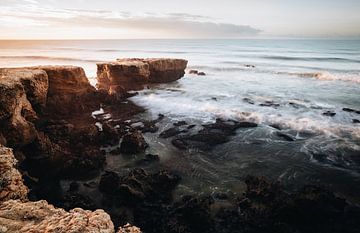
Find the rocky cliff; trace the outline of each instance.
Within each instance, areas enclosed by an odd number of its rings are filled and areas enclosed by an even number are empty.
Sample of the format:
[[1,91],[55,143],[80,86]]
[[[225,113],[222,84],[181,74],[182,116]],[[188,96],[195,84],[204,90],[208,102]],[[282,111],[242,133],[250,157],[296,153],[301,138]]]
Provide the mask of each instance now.
[[171,82],[179,79],[184,76],[187,63],[187,61],[182,59],[156,58],[146,59],[132,58],[130,59],[119,59],[115,62],[97,64],[98,66],[97,78],[98,82],[98,88],[107,91],[111,94],[120,94],[127,90],[132,90],[141,89],[145,84],[154,83],[162,83]]
[[72,210],[68,212],[60,208],[56,208],[45,201],[31,202],[27,201],[28,189],[23,183],[22,176],[16,168],[16,160],[11,149],[5,147],[0,144],[0,228],[0,232],[48,232],[97,232],[110,233],[114,232],[114,226],[109,215],[102,210],[89,211],[78,208]]

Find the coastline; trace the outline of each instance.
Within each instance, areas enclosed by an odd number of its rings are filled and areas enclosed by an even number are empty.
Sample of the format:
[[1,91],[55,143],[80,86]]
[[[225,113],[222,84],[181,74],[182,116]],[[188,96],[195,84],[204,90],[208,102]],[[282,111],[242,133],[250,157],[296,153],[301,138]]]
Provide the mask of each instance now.
[[[268,181],[262,177],[246,177],[247,189],[245,194],[232,196],[224,193],[217,193],[212,196],[185,196],[176,201],[172,200],[172,192],[182,179],[172,171],[163,171],[149,172],[142,169],[132,169],[126,176],[112,172],[102,171],[106,159],[100,148],[106,146],[116,154],[121,153],[133,155],[144,153],[147,146],[142,133],[158,131],[156,124],[165,117],[161,115],[152,121],[133,121],[135,115],[145,110],[127,100],[132,94],[127,91],[141,89],[152,83],[170,82],[183,77],[185,68],[184,62],[178,66],[176,60],[166,59],[158,63],[156,59],[147,61],[130,59],[125,61],[121,60],[110,64],[100,65],[98,80],[103,84],[97,91],[90,85],[81,67],[38,67],[7,69],[1,69],[1,84],[4,92],[9,94],[1,97],[1,119],[4,131],[0,136],[0,143],[14,148],[15,156],[21,163],[25,184],[30,187],[29,200],[45,199],[49,202],[68,210],[79,207],[92,210],[98,207],[90,198],[79,192],[85,184],[81,184],[75,179],[102,174],[98,183],[86,183],[92,189],[99,189],[104,195],[103,208],[108,210],[116,227],[123,225],[130,221],[147,232],[257,232],[270,229],[277,232],[326,232],[330,229],[355,231],[360,228],[356,221],[359,212],[358,208],[337,197],[322,187],[308,186],[292,194],[286,193],[278,183]],[[162,138],[172,138],[172,144],[181,150],[192,148],[207,150],[226,141],[238,128],[254,128],[257,124],[244,121],[240,122],[218,119],[215,123],[203,125],[204,129],[192,132],[196,128],[183,122],[160,134]],[[155,163],[159,158],[154,155],[147,155],[139,162],[148,163]],[[72,180],[67,190],[61,190],[60,180],[65,178]],[[114,232],[112,225],[107,219],[107,231]],[[316,213],[313,219],[306,216],[310,214]],[[239,225],[243,225],[245,229],[238,229]],[[100,114],[93,114],[101,108]],[[151,79],[151,72],[155,74]],[[13,103],[14,98],[19,101]]]

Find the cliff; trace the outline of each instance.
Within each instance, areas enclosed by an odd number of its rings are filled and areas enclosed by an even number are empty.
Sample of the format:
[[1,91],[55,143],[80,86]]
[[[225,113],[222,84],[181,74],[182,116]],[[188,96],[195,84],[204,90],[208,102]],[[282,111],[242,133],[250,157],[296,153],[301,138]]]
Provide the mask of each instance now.
[[115,62],[97,64],[98,68],[97,75],[97,80],[98,82],[97,87],[102,90],[108,91],[111,94],[121,94],[128,90],[133,90],[142,89],[144,85],[152,83],[165,83],[177,80],[184,76],[187,63],[187,61],[182,59],[158,58],[143,59],[137,58],[131,58],[129,59],[119,59]]

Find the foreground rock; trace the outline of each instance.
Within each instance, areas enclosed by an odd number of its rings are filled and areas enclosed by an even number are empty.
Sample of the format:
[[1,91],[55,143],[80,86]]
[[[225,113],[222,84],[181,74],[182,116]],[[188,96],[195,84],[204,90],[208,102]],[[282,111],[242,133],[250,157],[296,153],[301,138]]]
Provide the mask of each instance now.
[[187,63],[187,61],[182,59],[155,58],[147,59],[142,59],[135,58],[131,59],[119,59],[115,62],[97,64],[98,68],[97,74],[98,86],[99,90],[104,90],[113,95],[121,95],[128,90],[134,90],[141,89],[145,84],[154,83],[162,83],[171,82],[179,79],[184,76]]
[[16,160],[11,149],[4,147],[0,144],[0,202],[1,202],[13,199],[18,199],[23,201],[27,200],[28,188],[23,184],[23,180],[21,175],[19,171],[15,167],[17,161]]
[[11,200],[0,204],[0,225],[1,232],[71,232],[93,232],[114,233],[114,226],[109,215],[102,210],[91,211],[83,210],[78,208],[67,212],[65,210],[56,208],[45,201],[31,202],[22,203],[21,201],[15,200]]

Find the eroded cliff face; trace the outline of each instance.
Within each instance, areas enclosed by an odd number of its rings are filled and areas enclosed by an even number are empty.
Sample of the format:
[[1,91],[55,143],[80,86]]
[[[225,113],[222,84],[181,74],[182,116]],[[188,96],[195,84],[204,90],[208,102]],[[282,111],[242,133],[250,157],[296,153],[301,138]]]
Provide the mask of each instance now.
[[187,61],[182,59],[158,58],[145,59],[135,58],[130,58],[126,59],[119,59],[115,62],[97,64],[98,68],[97,77],[98,83],[97,85],[99,89],[107,91],[111,94],[121,94],[129,90],[133,90],[142,89],[144,85],[152,83],[165,83],[177,80],[184,76],[187,63]]
[[23,180],[21,175],[19,171],[15,167],[17,162],[13,154],[12,149],[4,147],[5,146],[0,145],[0,202],[7,201],[7,200],[16,199],[24,201],[27,200],[28,188],[23,184]]

